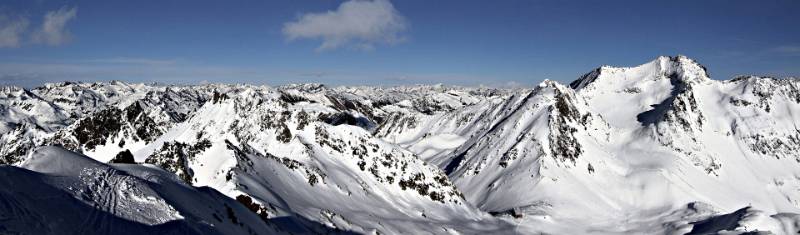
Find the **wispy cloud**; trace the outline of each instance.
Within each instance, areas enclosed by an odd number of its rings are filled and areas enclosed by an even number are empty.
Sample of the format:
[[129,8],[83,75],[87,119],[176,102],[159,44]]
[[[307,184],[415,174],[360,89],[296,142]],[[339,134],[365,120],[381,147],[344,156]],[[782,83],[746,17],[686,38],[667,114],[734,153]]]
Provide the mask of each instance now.
[[792,45],[783,45],[785,46],[780,46],[772,48],[770,51],[772,52],[779,53],[787,55],[800,55],[800,46]]
[[[22,63],[0,62],[0,85],[13,85],[27,87],[36,87],[48,82],[71,81],[91,82],[113,80],[120,80],[132,82],[156,82],[170,84],[229,83],[269,84],[274,85],[293,83],[322,83],[332,85],[390,85],[413,84],[434,84],[438,83],[470,86],[485,85],[487,81],[502,81],[492,77],[486,77],[467,74],[441,74],[394,72],[372,72],[345,70],[324,71],[314,70],[288,70],[258,67],[214,66],[182,60],[165,60],[141,58],[129,58],[121,57],[117,59],[103,59],[60,61],[34,61]],[[519,86],[515,83],[501,84],[494,82],[488,86]],[[533,86],[525,82],[519,82],[524,85]]]
[[394,44],[406,40],[402,34],[408,29],[408,24],[404,17],[400,14],[388,0],[351,0],[341,4],[335,11],[331,11],[319,13],[307,13],[300,16],[294,21],[285,23],[282,32],[288,40],[305,39],[321,39],[322,43],[316,50],[320,51],[334,49],[349,45],[355,48],[369,50],[373,49],[376,44]]
[[116,59],[95,59],[60,61],[44,60],[30,60],[26,62],[0,62],[0,85],[12,85],[26,87],[36,87],[48,82],[72,81],[83,82],[92,82],[114,80],[121,80],[131,82],[155,82],[169,84],[196,84],[200,81],[219,83],[281,84],[299,78],[287,72],[260,67],[220,66],[181,60],[168,60],[120,57]]
[[67,8],[68,7],[63,7],[58,10],[47,12],[44,17],[41,28],[35,32],[34,31],[33,38],[34,42],[47,44],[48,45],[55,46],[63,44],[71,40],[71,34],[66,27],[67,23],[76,17],[77,13],[77,7]]
[[0,14],[0,48],[14,48],[18,47],[22,44],[23,40],[23,34],[27,29],[29,25],[29,21],[27,18],[19,16],[13,16],[9,14]]
[[328,76],[332,75],[331,74],[330,72],[302,72],[297,74],[299,75],[297,76],[305,77],[322,78]]
[[143,64],[116,64],[94,63],[0,63],[0,75],[33,76],[52,81],[68,80],[89,81],[113,79],[147,81],[195,81],[199,79],[210,79],[214,78],[225,79],[240,78],[244,79],[253,78],[258,75],[258,71],[252,69],[235,67],[205,66],[187,64],[163,66]]
[[72,37],[70,32],[67,27],[68,23],[77,17],[77,7],[69,8],[65,6],[57,10],[47,12],[43,17],[40,27],[30,28],[31,22],[27,16],[22,16],[14,13],[0,12],[0,48],[17,48],[25,45],[36,44],[44,44],[52,46],[56,46],[64,44],[70,41]]
[[107,58],[86,60],[83,61],[88,63],[111,64],[117,64],[138,65],[161,66],[175,65],[180,60],[168,59],[158,59],[142,58],[120,57],[116,57],[112,58]]

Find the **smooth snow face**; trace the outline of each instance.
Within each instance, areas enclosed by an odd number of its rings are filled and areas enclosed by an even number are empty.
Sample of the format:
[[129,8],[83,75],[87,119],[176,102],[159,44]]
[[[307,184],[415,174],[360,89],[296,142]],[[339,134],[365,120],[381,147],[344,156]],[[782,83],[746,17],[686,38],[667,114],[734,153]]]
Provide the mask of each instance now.
[[457,148],[462,145],[467,139],[463,137],[455,134],[437,134],[439,135],[428,136],[420,139],[419,141],[408,147],[410,151],[412,151],[418,154],[420,158],[426,161],[430,161],[434,156],[442,152],[451,151]]
[[[639,66],[626,68],[600,67],[566,86],[549,80],[532,89],[492,89],[437,86],[379,87],[328,87],[318,84],[296,84],[277,87],[241,85],[155,86],[117,82],[88,84],[53,84],[31,90],[9,87],[0,92],[1,116],[0,161],[54,174],[74,168],[105,168],[103,163],[78,159],[79,164],[55,160],[36,160],[43,150],[28,154],[39,145],[58,144],[101,161],[124,161],[129,150],[134,160],[167,170],[163,171],[132,165],[113,165],[117,171],[150,181],[152,174],[197,186],[209,186],[245,205],[261,225],[288,216],[302,222],[301,231],[323,233],[332,230],[385,234],[456,233],[535,233],[670,234],[760,231],[792,234],[797,228],[800,198],[800,133],[797,113],[800,108],[800,83],[795,79],[743,77],[727,81],[711,80],[702,66],[687,57],[663,57]],[[151,208],[147,218],[123,208],[115,216],[143,224],[169,224],[194,218],[164,194],[148,198],[149,189],[133,183],[116,204]],[[106,171],[91,170],[69,177],[90,179]]]

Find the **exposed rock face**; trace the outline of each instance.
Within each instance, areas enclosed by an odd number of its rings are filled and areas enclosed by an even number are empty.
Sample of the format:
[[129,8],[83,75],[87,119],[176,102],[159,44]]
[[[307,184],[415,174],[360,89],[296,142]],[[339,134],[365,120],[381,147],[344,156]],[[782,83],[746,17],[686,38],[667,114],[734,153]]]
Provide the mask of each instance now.
[[581,114],[573,104],[575,99],[569,91],[563,91],[556,87],[554,95],[555,103],[551,108],[550,125],[550,132],[549,139],[551,148],[550,151],[556,159],[564,161],[570,161],[574,164],[576,160],[583,152],[580,142],[576,139],[575,134],[578,130],[575,126],[581,124]]
[[118,153],[109,163],[117,163],[134,164],[136,163],[134,159],[133,155],[130,151],[130,150],[125,149],[127,150]]
[[97,146],[111,145],[116,143],[120,148],[125,145],[125,141],[149,143],[163,134],[165,127],[156,123],[145,111],[142,102],[135,102],[123,109],[119,109],[115,107],[110,107],[91,114],[85,114],[83,118],[71,125],[66,127],[55,134],[53,139],[46,141],[56,143],[69,149],[76,151],[94,151]]
[[[24,128],[17,131],[3,130],[4,138],[0,138],[0,145],[5,145],[0,151],[5,158],[16,159],[7,163],[16,163],[35,146],[48,145],[60,145],[72,150],[81,151],[105,161],[115,155],[106,153],[94,155],[95,148],[121,144],[114,153],[123,150],[126,144],[131,145],[146,144],[159,137],[168,129],[175,124],[183,121],[210,97],[211,93],[208,86],[189,87],[151,86],[140,84],[129,84],[121,82],[97,83],[71,83],[67,82],[50,84],[30,90],[18,89],[29,96],[23,97],[10,90],[3,94],[7,99],[1,101],[0,106],[9,108],[5,112],[18,113],[27,108],[32,110],[25,114],[23,119],[14,118],[20,115],[4,115],[4,125],[23,126],[32,126],[36,128]],[[6,137],[6,132],[21,138]],[[104,153],[111,149],[103,148]]]
[[203,139],[192,145],[180,142],[168,142],[164,143],[159,151],[155,152],[145,160],[145,163],[153,164],[159,166],[164,169],[175,174],[184,181],[190,184],[195,183],[194,173],[190,166],[190,163],[196,160],[195,156],[201,153],[212,145],[209,140]]

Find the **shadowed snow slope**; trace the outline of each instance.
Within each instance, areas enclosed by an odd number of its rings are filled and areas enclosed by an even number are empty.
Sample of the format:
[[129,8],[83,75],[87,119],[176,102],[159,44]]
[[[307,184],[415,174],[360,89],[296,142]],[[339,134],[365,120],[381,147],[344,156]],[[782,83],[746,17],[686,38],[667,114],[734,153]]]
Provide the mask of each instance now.
[[195,188],[181,183],[173,174],[150,166],[122,164],[108,165],[58,147],[40,147],[20,167],[0,166],[0,227],[0,233],[7,234],[275,234],[288,232],[273,222],[264,221],[237,201],[229,198],[210,188]]
[[[29,90],[15,87],[0,88],[0,163],[22,167],[3,167],[3,172],[43,187],[13,187],[7,176],[2,191],[7,208],[22,220],[0,220],[0,229],[22,228],[34,223],[70,227],[57,221],[65,214],[47,214],[49,203],[35,204],[18,193],[52,190],[60,202],[89,217],[123,221],[144,231],[164,229],[218,233],[280,232],[311,233],[341,232],[395,234],[555,233],[668,234],[769,231],[780,234],[796,234],[800,201],[800,80],[749,76],[726,80],[712,80],[703,66],[686,56],[661,57],[637,67],[599,67],[568,85],[548,80],[531,89],[503,89],[432,86],[380,87],[328,87],[318,84],[296,84],[277,87],[242,85],[167,86],[123,83],[59,83]],[[242,226],[228,226],[230,208]],[[111,197],[122,192],[141,192],[143,196]],[[104,164],[131,159],[140,164]],[[122,184],[139,190],[113,191]],[[113,222],[104,222],[97,227],[108,229]],[[37,149],[50,144],[65,147]]]

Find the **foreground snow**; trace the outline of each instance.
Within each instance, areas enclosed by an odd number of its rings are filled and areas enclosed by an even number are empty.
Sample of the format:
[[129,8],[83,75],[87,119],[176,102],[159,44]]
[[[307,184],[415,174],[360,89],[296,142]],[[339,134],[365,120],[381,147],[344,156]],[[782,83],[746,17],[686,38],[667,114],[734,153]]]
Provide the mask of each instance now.
[[20,167],[6,166],[0,167],[0,216],[0,233],[7,234],[206,234],[274,234],[280,231],[278,226],[264,222],[239,203],[210,188],[195,188],[179,182],[174,175],[151,166],[124,164],[108,165],[58,147],[42,147],[35,151]]

